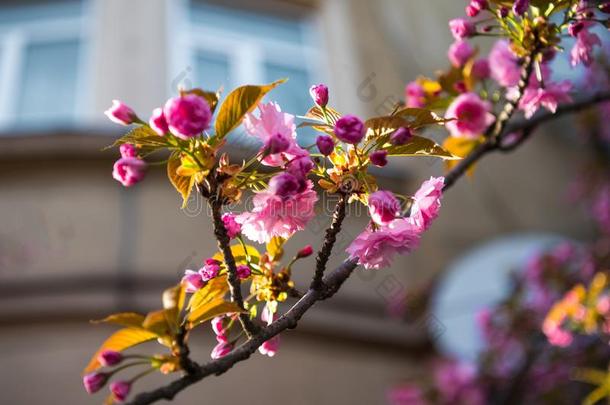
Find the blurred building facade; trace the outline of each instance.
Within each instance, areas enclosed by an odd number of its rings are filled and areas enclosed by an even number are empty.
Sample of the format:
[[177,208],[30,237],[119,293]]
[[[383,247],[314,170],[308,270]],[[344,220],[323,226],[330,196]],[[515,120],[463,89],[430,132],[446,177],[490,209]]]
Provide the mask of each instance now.
[[[164,171],[152,168],[145,182],[127,191],[110,177],[116,151],[100,151],[126,130],[107,123],[102,113],[115,98],[123,100],[144,117],[176,92],[179,86],[230,89],[240,84],[269,82],[287,76],[290,80],[269,96],[289,112],[302,116],[310,104],[307,90],[312,83],[327,82],[331,89],[331,104],[339,110],[367,116],[384,115],[403,95],[404,84],[419,74],[429,74],[446,65],[445,50],[451,39],[445,21],[463,13],[461,1],[449,0],[426,2],[391,0],[263,0],[259,1],[113,0],[75,1],[0,1],[0,302],[0,343],[5,355],[0,387],[2,403],[90,403],[100,399],[87,398],[79,382],[80,370],[110,329],[86,323],[113,311],[146,311],[158,307],[162,290],[178,280],[184,269],[196,265],[215,251],[205,206],[196,198],[181,212],[179,197],[166,180]],[[405,291],[425,284],[466,250],[492,238],[535,231],[580,237],[589,231],[581,216],[560,198],[558,191],[566,187],[572,166],[585,157],[563,134],[548,130],[512,156],[495,156],[482,163],[473,179],[466,179],[446,196],[441,217],[413,255],[397,260],[393,268],[378,272],[359,270],[333,300],[323,303],[306,316],[298,330],[285,333],[282,350],[273,360],[258,356],[221,377],[209,380],[178,397],[175,403],[186,404],[197,401],[279,403],[290,397],[290,403],[384,403],[384,389],[414,370],[413,355],[429,349],[432,337],[452,333],[432,314],[408,325],[386,318],[386,305]],[[405,194],[414,192],[420,182],[443,171],[443,164],[423,158],[393,163],[379,174],[383,185]],[[331,263],[341,263],[344,248],[367,223],[364,213],[353,212]],[[320,215],[291,245],[294,251],[307,243],[319,245],[329,216]],[[203,362],[212,346],[211,334],[203,330],[194,337],[194,353]],[[297,281],[305,286],[311,274],[312,259],[296,270]],[[246,138],[237,135],[229,147],[242,153],[253,148]],[[486,286],[474,284],[472,300],[485,293]],[[137,387],[136,391],[164,380],[156,377]],[[48,384],[30,386],[32,379]]]

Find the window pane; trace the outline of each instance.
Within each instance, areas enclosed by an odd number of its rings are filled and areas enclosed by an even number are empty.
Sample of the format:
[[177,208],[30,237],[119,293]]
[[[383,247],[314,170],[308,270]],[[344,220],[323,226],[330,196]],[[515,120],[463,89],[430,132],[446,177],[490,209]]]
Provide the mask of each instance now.
[[196,57],[196,86],[208,90],[216,91],[220,86],[224,86],[225,91],[232,89],[232,84],[229,77],[229,62],[227,56],[219,53],[205,51],[207,52],[199,52]]
[[76,85],[78,57],[78,40],[49,43],[37,43],[29,45],[25,50],[20,90],[19,101],[17,105],[16,117],[18,122],[43,121],[70,121],[75,117],[76,97]]
[[[278,102],[283,111],[298,116],[305,115],[308,109],[312,106],[312,102],[309,96],[308,90],[311,84],[307,71],[298,68],[282,66],[277,64],[265,63],[266,82],[271,82],[283,78],[288,78],[289,80],[272,91],[268,97],[269,100]],[[298,130],[299,138],[301,145],[310,144],[316,132],[310,128],[302,128]]]

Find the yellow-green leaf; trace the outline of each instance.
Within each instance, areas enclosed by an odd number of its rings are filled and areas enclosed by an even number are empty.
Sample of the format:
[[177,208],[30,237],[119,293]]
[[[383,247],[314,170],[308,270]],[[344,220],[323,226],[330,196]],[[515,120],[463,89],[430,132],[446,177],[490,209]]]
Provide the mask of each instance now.
[[171,330],[170,320],[171,314],[168,314],[168,310],[159,310],[148,313],[142,325],[145,329],[156,334],[159,337],[167,336],[171,335],[172,329]]
[[220,276],[222,277],[217,277],[209,281],[205,286],[194,293],[191,297],[187,306],[187,307],[191,312],[198,309],[201,306],[203,306],[214,300],[219,298],[222,300],[228,291],[229,287],[227,281],[226,276]]
[[375,138],[377,139],[391,134],[399,128],[408,126],[409,122],[404,118],[400,116],[385,116],[381,117],[376,117],[369,119],[364,123],[367,129],[367,138]]
[[123,144],[133,144],[139,147],[146,152],[148,152],[168,146],[167,138],[159,135],[147,125],[143,125],[130,130],[128,133],[117,140],[110,146],[104,149],[106,149],[119,146]]
[[183,309],[185,301],[185,287],[181,284],[165,290],[162,297],[166,320],[172,331],[177,331],[180,321],[179,317],[182,309]]
[[416,108],[405,108],[397,111],[394,115],[402,117],[409,118],[409,127],[415,129],[425,126],[430,125],[437,124],[441,125],[453,119],[446,119],[439,116],[435,113],[431,111],[426,109]]
[[286,240],[283,238],[275,236],[271,240],[266,246],[267,253],[272,261],[280,261],[284,253],[283,246]]
[[[233,255],[235,259],[236,264],[248,264],[248,257],[252,263],[258,263],[260,258],[260,254],[258,250],[254,247],[250,245],[246,245],[246,250],[241,244],[237,245],[231,246],[231,250]],[[212,258],[219,261],[224,261],[224,257],[222,252],[217,252]]]
[[169,180],[174,187],[181,195],[183,199],[182,208],[185,208],[187,204],[195,182],[195,176],[180,176],[177,171],[181,166],[180,152],[174,151],[170,156],[167,165],[167,172]]
[[283,79],[266,85],[247,85],[239,87],[231,92],[220,106],[215,124],[215,140],[222,140],[227,134],[240,125],[245,115],[253,110],[267,93],[280,84],[287,80]]
[[334,126],[338,120],[341,116],[341,114],[332,108],[327,106],[325,109],[326,115],[325,117],[323,110],[318,106],[314,106],[306,113],[305,117],[313,119],[320,121],[325,124],[327,117],[328,119],[328,125]]
[[215,317],[229,313],[236,313],[243,312],[236,303],[223,301],[224,300],[215,300],[205,305],[200,307],[196,310],[191,312],[188,316],[189,328],[192,328]]
[[195,94],[205,99],[209,105],[213,114],[217,106],[220,96],[220,90],[215,92],[210,91],[206,91],[199,88],[195,88],[184,92],[187,94]]
[[389,155],[394,156],[413,156],[436,157],[446,160],[459,160],[460,158],[428,138],[418,136],[414,136],[407,144],[398,146],[392,146],[387,149]]
[[141,314],[130,312],[120,313],[110,315],[103,319],[91,321],[93,323],[108,323],[115,324],[128,327],[141,327],[145,317]]
[[104,341],[96,353],[95,353],[84,371],[85,374],[93,371],[102,366],[97,359],[100,353],[105,350],[123,351],[131,347],[157,338],[157,334],[140,328],[125,328],[116,332]]

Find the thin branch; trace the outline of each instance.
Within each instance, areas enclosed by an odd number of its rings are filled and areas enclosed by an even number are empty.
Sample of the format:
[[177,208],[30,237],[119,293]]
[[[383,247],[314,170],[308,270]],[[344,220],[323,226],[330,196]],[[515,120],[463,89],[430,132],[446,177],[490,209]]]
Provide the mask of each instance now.
[[325,270],[334,245],[336,241],[336,235],[340,232],[343,220],[345,219],[347,203],[348,197],[344,194],[340,194],[339,198],[332,217],[332,221],[330,226],[326,231],[323,245],[316,258],[316,267],[310,288],[316,290],[324,289],[323,281],[322,283],[323,275]]

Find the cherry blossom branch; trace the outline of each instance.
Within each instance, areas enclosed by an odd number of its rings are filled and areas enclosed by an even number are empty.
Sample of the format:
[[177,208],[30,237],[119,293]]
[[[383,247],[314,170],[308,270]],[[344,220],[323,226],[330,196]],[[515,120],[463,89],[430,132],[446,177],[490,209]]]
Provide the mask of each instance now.
[[322,279],[325,270],[334,245],[336,241],[336,235],[340,232],[343,221],[345,217],[348,197],[345,194],[341,193],[333,214],[330,227],[327,229],[323,245],[316,258],[316,269],[311,283],[310,288],[314,290],[319,290],[325,288]]

